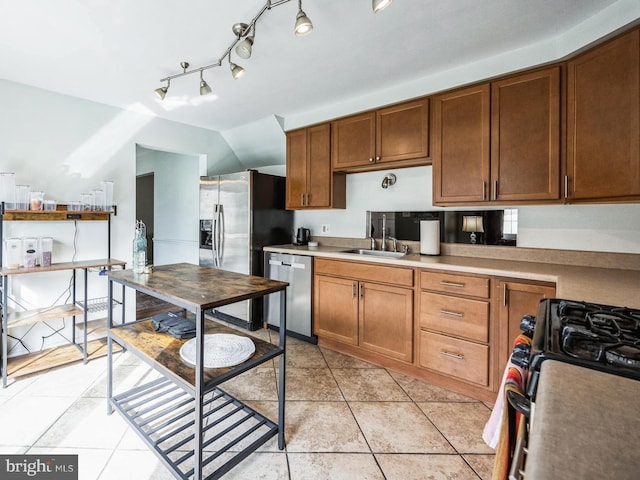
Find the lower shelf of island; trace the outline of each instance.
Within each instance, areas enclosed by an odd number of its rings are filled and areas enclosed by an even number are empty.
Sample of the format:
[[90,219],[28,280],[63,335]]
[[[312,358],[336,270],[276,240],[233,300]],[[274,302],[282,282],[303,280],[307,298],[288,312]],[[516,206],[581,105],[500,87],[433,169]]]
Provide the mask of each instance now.
[[[113,326],[108,334],[112,340],[140,358],[162,375],[158,378],[124,392],[114,392],[110,403],[176,476],[183,479],[199,478],[211,480],[219,478],[271,438],[281,433],[284,423],[280,425],[230,395],[219,387],[221,383],[285,353],[283,348],[251,336],[256,351],[250,359],[236,366],[212,369],[205,368],[201,391],[197,391],[195,385],[195,368],[182,360],[178,351],[187,340],[177,339],[165,333],[156,332],[150,319],[136,322]],[[195,414],[197,401],[202,401],[202,448],[199,455],[200,467],[196,466],[195,446],[196,442]],[[239,335],[238,331],[205,319],[205,334],[223,333]],[[279,398],[278,412],[282,411],[283,398]]]

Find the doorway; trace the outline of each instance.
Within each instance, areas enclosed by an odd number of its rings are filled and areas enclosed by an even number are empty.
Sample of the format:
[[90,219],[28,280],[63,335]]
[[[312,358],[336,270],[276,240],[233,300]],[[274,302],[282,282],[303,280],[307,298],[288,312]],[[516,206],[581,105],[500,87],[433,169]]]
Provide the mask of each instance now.
[[142,221],[146,227],[147,253],[147,260],[148,264],[153,265],[153,258],[154,210],[154,194],[155,182],[154,173],[148,173],[136,176],[136,219]]

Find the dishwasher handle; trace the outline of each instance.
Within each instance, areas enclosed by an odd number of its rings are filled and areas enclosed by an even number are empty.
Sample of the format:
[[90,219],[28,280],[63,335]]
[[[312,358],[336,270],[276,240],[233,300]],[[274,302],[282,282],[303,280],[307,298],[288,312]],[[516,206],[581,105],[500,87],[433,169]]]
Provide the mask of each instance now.
[[293,263],[295,262],[288,263],[278,260],[269,259],[269,265],[287,267],[301,269],[305,269],[305,265],[301,263]]

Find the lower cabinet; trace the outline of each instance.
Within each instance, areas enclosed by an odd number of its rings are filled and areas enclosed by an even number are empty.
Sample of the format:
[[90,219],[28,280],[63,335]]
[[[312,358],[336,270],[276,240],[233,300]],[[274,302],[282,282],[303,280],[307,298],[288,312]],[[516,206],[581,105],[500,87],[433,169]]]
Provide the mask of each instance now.
[[419,269],[366,262],[336,260],[316,257],[314,265],[314,332],[319,338],[320,345],[367,360],[480,400],[493,402],[515,338],[520,332],[519,324],[523,315],[536,313],[540,300],[555,296],[555,285],[551,283],[512,279],[472,273]]
[[542,299],[555,297],[555,285],[547,283],[533,282],[524,282],[519,280],[499,279],[495,282],[496,298],[495,313],[500,329],[498,344],[500,348],[498,354],[498,364],[505,367],[511,353],[514,340],[521,333],[520,322],[524,315],[536,315],[538,305]]
[[419,337],[419,366],[443,375],[468,382],[481,387],[492,387],[490,344],[492,337],[490,329],[490,305],[489,301],[490,289],[490,279],[486,277],[427,271],[420,271]]
[[[315,259],[314,294],[314,333],[320,337],[351,345],[395,359],[407,362],[413,361],[413,269],[371,264]],[[388,284],[395,281],[399,283]]]

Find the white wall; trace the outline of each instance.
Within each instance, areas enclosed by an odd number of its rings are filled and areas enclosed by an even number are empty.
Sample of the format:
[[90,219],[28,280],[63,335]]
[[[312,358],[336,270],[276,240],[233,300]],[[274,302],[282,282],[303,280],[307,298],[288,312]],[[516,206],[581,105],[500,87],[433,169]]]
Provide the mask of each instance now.
[[[610,204],[606,205],[566,205],[517,207],[519,212],[518,246],[527,247],[629,253],[640,253],[640,204]],[[366,237],[366,211],[409,211],[442,210],[432,205],[432,167],[416,167],[412,168],[354,174],[347,175],[347,209],[296,211],[294,216],[295,228],[303,226],[311,229],[312,235],[362,238]],[[387,189],[381,189],[382,179],[389,171],[397,175],[397,183]],[[331,228],[328,234],[321,234],[323,223]],[[460,210],[472,210],[475,208],[461,207]]]
[[184,155],[139,147],[137,158],[137,175],[154,172],[154,228],[153,245],[147,246],[153,249],[154,265],[162,265],[184,262],[198,264],[199,257],[199,157],[191,155]]
[[[135,214],[136,144],[170,152],[207,156],[209,169],[217,168],[240,169],[244,168],[219,133],[123,110],[6,81],[0,79],[0,171],[16,173],[17,183],[31,184],[32,188],[45,191],[46,197],[64,203],[79,198],[79,194],[98,187],[101,179],[115,181],[114,202],[119,209],[112,221],[112,257],[130,262]],[[64,293],[71,273],[48,273],[46,277],[30,275],[12,282],[12,295],[26,297],[26,307],[47,306]],[[69,222],[12,222],[9,234],[15,236],[46,235],[54,237],[53,261],[58,262],[71,260],[74,252],[75,226]],[[78,222],[76,259],[106,258],[106,228],[103,222]],[[43,336],[53,330],[41,325],[42,329],[36,328],[25,341],[34,349],[40,348]],[[65,341],[57,335],[44,342],[45,348]],[[25,332],[13,332],[19,336]]]

